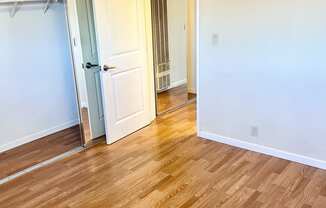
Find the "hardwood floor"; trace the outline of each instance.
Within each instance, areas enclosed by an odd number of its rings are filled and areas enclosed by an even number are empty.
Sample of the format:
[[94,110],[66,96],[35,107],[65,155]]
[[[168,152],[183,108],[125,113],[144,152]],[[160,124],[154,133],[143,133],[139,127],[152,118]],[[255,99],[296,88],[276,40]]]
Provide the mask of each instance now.
[[29,143],[23,145],[8,151],[0,153],[0,179],[4,178],[15,173],[39,163],[52,158],[72,149],[76,147],[80,146],[80,134],[79,125],[74,127],[70,128],[48,136]]
[[167,111],[180,106],[185,105],[188,101],[196,98],[196,94],[188,93],[187,85],[181,85],[181,86],[169,89],[169,90],[159,93],[158,92],[157,103],[157,108],[159,113]]
[[134,134],[110,146],[101,144],[61,161],[28,174],[6,184],[0,186],[0,208],[13,208],[20,207],[29,208],[44,207],[69,208],[73,207],[102,208],[131,207],[142,208],[160,207],[164,208],[173,207],[184,208],[188,207],[255,208],[326,208],[326,171],[272,157],[201,139],[196,136],[195,119],[195,105],[190,105],[172,113],[165,114],[156,120],[153,124]]

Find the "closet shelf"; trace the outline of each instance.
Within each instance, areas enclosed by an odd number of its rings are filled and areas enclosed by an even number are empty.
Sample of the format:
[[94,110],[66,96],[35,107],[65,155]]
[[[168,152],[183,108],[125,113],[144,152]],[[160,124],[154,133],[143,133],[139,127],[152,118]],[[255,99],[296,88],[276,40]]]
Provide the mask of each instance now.
[[13,17],[14,17],[17,12],[19,7],[24,5],[27,4],[44,4],[43,10],[45,14],[47,12],[51,4],[56,3],[62,3],[62,0],[0,0],[0,6],[3,5],[8,6],[12,5],[12,8],[10,12],[10,16]]

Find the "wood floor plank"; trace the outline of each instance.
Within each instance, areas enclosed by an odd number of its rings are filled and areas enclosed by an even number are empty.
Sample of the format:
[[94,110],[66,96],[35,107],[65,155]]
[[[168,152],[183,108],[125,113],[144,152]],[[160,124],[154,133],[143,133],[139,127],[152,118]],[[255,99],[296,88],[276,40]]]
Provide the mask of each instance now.
[[196,94],[190,93],[188,93],[187,85],[185,84],[180,86],[172,88],[168,90],[158,93],[157,98],[157,108],[159,113],[165,112],[185,104],[189,101],[196,99]]
[[172,113],[163,115],[147,127],[110,146],[105,144],[101,143],[89,149],[23,176],[0,186],[0,208],[15,207],[34,208],[39,207],[86,208],[110,208],[127,207],[138,208],[165,207],[186,208],[190,207],[199,208],[210,207],[231,208],[315,208],[326,207],[326,171],[296,163],[206,140],[196,137],[195,115],[196,111],[194,103]]
[[80,142],[81,142],[79,125],[72,127],[50,135],[7,151],[0,153],[0,179],[4,178],[27,168],[52,158],[70,150],[81,145]]

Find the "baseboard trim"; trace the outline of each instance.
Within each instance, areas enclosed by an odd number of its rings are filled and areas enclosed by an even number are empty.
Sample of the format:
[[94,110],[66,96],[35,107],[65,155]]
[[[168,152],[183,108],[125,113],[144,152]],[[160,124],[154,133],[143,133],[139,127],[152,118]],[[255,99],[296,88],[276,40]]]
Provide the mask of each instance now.
[[55,126],[51,128],[37,132],[27,136],[21,138],[15,139],[15,140],[11,142],[0,146],[0,153],[14,148],[33,141],[60,131],[74,126],[78,124],[79,124],[79,120],[71,120],[73,121],[69,121],[57,126]]
[[187,79],[183,79],[185,80],[181,80],[174,82],[172,82],[170,88],[173,88],[178,87],[182,85],[187,84]]
[[294,153],[289,152],[261,145],[243,141],[236,139],[226,137],[222,136],[216,134],[203,131],[199,131],[198,134],[199,137],[217,142],[229,145],[248,150],[268,155],[287,160],[299,163],[318,168],[326,170],[326,161],[321,160],[301,155]]

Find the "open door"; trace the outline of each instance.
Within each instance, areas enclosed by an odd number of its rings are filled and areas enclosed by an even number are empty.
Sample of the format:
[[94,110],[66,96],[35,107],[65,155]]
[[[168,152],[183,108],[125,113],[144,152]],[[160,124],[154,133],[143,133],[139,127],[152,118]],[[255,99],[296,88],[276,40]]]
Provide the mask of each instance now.
[[149,76],[147,63],[146,44],[145,7],[144,0],[93,0],[99,55],[99,61],[102,68],[100,75],[101,79],[105,120],[107,143],[110,144],[140,129],[149,124],[151,120],[150,89],[148,76]]
[[94,21],[92,0],[77,0],[76,3],[80,35],[83,63],[83,69],[85,77],[86,85],[90,125],[91,134],[93,139],[103,136],[105,134],[104,119],[101,88],[100,79],[100,68],[98,65],[98,59],[95,30]]

